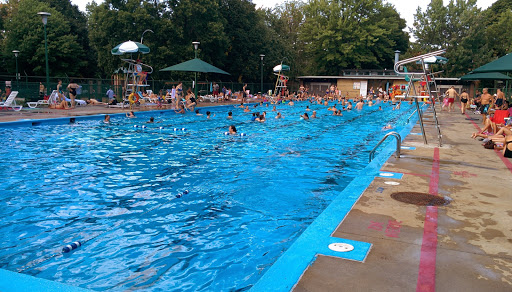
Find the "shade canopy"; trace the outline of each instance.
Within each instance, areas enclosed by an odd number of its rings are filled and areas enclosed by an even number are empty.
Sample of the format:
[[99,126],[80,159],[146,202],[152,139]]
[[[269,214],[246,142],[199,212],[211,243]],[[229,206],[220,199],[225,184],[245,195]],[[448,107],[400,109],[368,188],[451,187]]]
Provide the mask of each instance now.
[[212,65],[197,58],[194,58],[194,59],[175,65],[159,70],[162,71],[184,71],[191,72],[212,73],[218,73],[222,74],[231,75],[230,74]]
[[[438,56],[432,56],[430,57],[424,58],[423,60],[425,64],[446,64],[448,61],[448,59],[444,57]],[[421,61],[417,61],[418,64],[421,64]]]
[[462,80],[472,81],[475,80],[511,80],[512,78],[501,73],[497,72],[490,72],[486,73],[470,73],[459,78]]
[[282,64],[275,66],[273,69],[274,72],[287,71],[291,70],[290,69],[290,66]]
[[475,73],[494,72],[512,72],[512,54],[508,54],[496,60],[486,64],[472,71]]
[[138,42],[131,41],[127,41],[120,44],[115,47],[111,50],[112,55],[122,55],[126,53],[139,53],[146,54],[150,52],[150,48]]

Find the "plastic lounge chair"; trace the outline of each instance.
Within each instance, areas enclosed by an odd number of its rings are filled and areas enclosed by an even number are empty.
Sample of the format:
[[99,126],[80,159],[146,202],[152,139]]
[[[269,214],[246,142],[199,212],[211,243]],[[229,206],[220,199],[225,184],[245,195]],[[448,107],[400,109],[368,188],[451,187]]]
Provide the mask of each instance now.
[[58,96],[58,92],[57,90],[53,90],[51,94],[48,98],[48,99],[39,100],[36,102],[29,102],[27,103],[30,108],[35,108],[39,105],[51,105],[56,104],[57,96]]
[[5,102],[0,102],[0,108],[3,109],[12,109],[16,111],[20,111],[21,110],[23,106],[19,105],[16,105],[16,103],[15,99],[18,93],[18,91],[12,91],[8,97]]

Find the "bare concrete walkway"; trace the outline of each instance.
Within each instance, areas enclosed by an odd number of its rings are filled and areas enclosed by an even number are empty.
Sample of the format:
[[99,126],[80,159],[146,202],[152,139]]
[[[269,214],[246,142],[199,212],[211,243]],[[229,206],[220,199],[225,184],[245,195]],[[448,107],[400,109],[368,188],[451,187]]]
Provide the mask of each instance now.
[[[512,291],[512,163],[496,151],[482,148],[481,142],[470,138],[472,132],[476,131],[474,123],[481,125],[480,117],[472,114],[466,116],[456,112],[443,112],[439,114],[444,145],[438,148],[433,122],[425,122],[429,144],[425,146],[421,135],[410,135],[405,138],[403,146],[413,146],[416,150],[402,150],[402,158],[391,157],[381,170],[404,174],[401,180],[377,176],[332,236],[371,243],[372,247],[364,263],[319,255],[304,273],[294,288],[294,292],[317,291]],[[435,195],[448,199],[450,204],[437,206],[414,205],[402,201],[420,202],[411,192]],[[417,124],[412,132],[421,132]],[[400,185],[391,185],[384,183],[392,181]],[[474,122],[467,117],[480,119]]]

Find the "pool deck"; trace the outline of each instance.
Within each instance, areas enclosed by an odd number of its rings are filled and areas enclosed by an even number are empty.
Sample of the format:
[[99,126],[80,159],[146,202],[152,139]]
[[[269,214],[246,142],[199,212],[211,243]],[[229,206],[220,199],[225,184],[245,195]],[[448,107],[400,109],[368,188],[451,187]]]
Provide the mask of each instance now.
[[[333,291],[512,291],[512,160],[504,158],[498,151],[483,149],[480,141],[471,139],[471,135],[481,123],[481,117],[470,113],[466,117],[458,112],[441,112],[439,118],[443,135],[443,147],[438,147],[431,115],[427,113],[425,127],[429,144],[425,146],[417,122],[410,134],[403,141],[402,156],[398,159],[392,156],[379,168],[381,172],[399,174],[391,176],[367,176],[368,184],[344,191],[358,190],[358,194],[354,194],[354,205],[346,217],[339,215],[337,226],[328,241],[310,235],[308,245],[315,246],[336,242],[354,242],[357,250],[365,243],[363,252],[351,258],[348,253],[330,251],[324,246],[316,248],[326,252],[315,252],[308,267],[292,273],[293,265],[278,271],[283,280],[293,273],[292,284],[284,289],[271,289],[272,291],[291,290],[298,292]],[[47,109],[0,113],[0,122],[28,119],[40,119],[82,115],[122,113],[127,110],[90,106],[67,111]],[[397,192],[418,192],[450,198],[451,202],[443,206],[418,206],[397,201],[390,196]],[[37,282],[46,280],[23,278],[22,283]],[[300,261],[303,254],[297,253],[292,260]],[[340,211],[333,208],[326,218]],[[252,291],[270,291],[258,289],[257,284]],[[396,182],[400,185],[390,185],[385,182]],[[202,103],[207,106],[221,104]],[[467,118],[479,119],[474,121]]]
[[[501,153],[483,148],[480,141],[471,139],[471,135],[481,123],[481,117],[470,113],[466,116],[457,111],[438,113],[443,135],[443,147],[438,147],[432,120],[425,123],[428,145],[424,145],[422,136],[411,134],[404,139],[402,146],[412,146],[415,150],[402,150],[402,156],[398,159],[392,155],[382,167],[381,171],[404,174],[402,178],[375,177],[349,213],[330,236],[360,242],[372,243],[372,247],[363,261],[355,261],[333,256],[318,255],[294,286],[293,292],[326,291],[512,291],[512,160],[503,157]],[[390,196],[396,192],[419,192],[451,198],[452,202],[444,206],[419,206],[398,201]],[[421,133],[418,122],[410,133]],[[384,184],[391,181],[400,183],[395,185]],[[467,118],[478,118],[475,122]],[[433,117],[427,113],[426,118]]]

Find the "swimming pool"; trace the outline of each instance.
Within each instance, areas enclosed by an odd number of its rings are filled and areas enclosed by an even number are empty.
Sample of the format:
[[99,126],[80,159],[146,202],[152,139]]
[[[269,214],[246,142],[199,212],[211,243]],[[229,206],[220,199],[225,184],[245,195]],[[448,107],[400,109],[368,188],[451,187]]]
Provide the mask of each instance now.
[[[412,109],[404,104],[401,110],[391,111],[391,105],[382,103],[384,111],[378,111],[376,106],[344,113],[343,117],[331,116],[324,106],[300,103],[292,107],[285,105],[276,106],[285,118],[277,121],[271,107],[257,107],[257,111],[266,110],[268,115],[265,123],[250,122],[250,114],[233,107],[210,109],[217,115],[210,120],[190,114],[180,116],[163,112],[151,113],[159,123],[146,124],[150,114],[145,114],[136,119],[114,117],[110,125],[94,120],[68,124],[4,129],[4,147],[0,150],[5,179],[0,184],[4,191],[0,198],[2,220],[0,230],[4,238],[0,243],[0,268],[6,269],[90,289],[120,291],[130,289],[154,291],[185,290],[248,290],[299,235],[367,164],[368,153],[386,132],[381,128],[390,122],[398,129],[403,126]],[[307,104],[321,117],[308,121],[298,119]],[[60,251],[64,245],[76,241],[84,242],[83,247],[62,256]],[[247,133],[248,137],[236,137],[223,135],[230,123],[236,125],[239,132]],[[225,118],[230,109],[235,118],[230,122]],[[174,196],[186,190],[190,192],[179,199]]]

